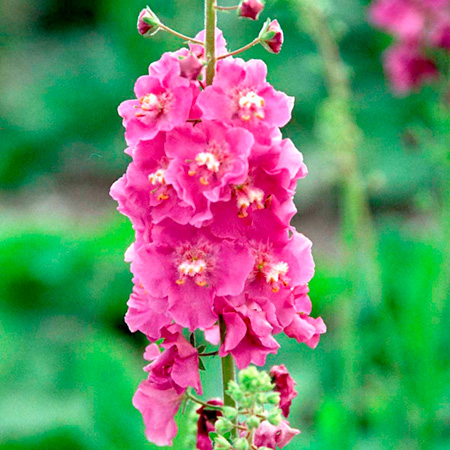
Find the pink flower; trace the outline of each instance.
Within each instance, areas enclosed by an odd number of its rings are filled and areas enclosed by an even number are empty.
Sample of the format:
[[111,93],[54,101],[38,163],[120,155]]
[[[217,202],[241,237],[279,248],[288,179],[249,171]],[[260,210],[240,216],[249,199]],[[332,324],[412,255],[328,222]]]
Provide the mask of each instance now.
[[311,302],[307,294],[308,290],[307,286],[294,288],[293,294],[296,299],[296,308],[297,314],[295,315],[291,324],[286,327],[284,331],[287,336],[294,338],[300,343],[304,343],[311,348],[315,348],[318,344],[320,337],[320,335],[326,333],[326,326],[321,317],[316,319],[309,316],[312,307]]
[[272,381],[275,385],[275,391],[280,392],[280,404],[279,406],[284,416],[288,417],[292,400],[297,397],[298,394],[295,388],[296,383],[289,373],[285,366],[283,364],[278,366],[273,366],[270,371],[270,376],[272,377]]
[[173,388],[178,393],[182,393],[190,386],[194,388],[200,396],[202,391],[199,374],[198,351],[183,337],[181,327],[174,324],[161,331],[164,338],[164,342],[161,346],[166,349],[150,364],[145,369],[149,374],[148,379],[161,387]]
[[176,323],[193,331],[197,328],[205,329],[211,327],[217,319],[217,315],[213,312],[213,301],[215,296],[238,295],[243,291],[246,278],[252,268],[253,262],[249,249],[240,243],[226,240],[217,241],[203,229],[200,230],[189,226],[181,226],[166,220],[163,224],[155,226],[152,235],[155,242],[139,249],[132,264],[132,270],[139,278],[148,292],[157,297],[168,297],[169,310]]
[[204,67],[204,65],[194,53],[190,52],[185,56],[180,58],[180,75],[190,80],[197,80],[201,73]]
[[393,89],[400,94],[403,94],[418,88],[423,84],[435,80],[438,76],[437,68],[433,61],[423,56],[416,48],[406,45],[399,44],[387,50],[385,56],[385,66],[387,74],[391,82]]
[[286,289],[290,291],[293,287],[307,284],[314,275],[314,263],[311,252],[312,242],[301,234],[295,231],[289,240],[285,239],[280,242],[270,242],[264,241],[251,243],[254,260],[254,267],[248,280],[248,285],[246,290],[251,296],[258,297],[268,297],[273,293],[277,293],[281,290]]
[[178,58],[170,54],[165,54],[158,63],[150,67],[150,75],[140,77],[135,85],[136,100],[128,100],[119,105],[119,113],[123,119],[123,123],[126,129],[125,135],[128,145],[135,146],[139,140],[152,139],[161,131],[170,131],[176,126],[184,124],[189,116],[193,99],[193,93],[190,83],[187,79],[180,76],[180,67]]
[[[197,445],[196,449],[201,450],[213,450],[212,443],[209,433],[215,431],[215,423],[218,417],[222,416],[221,411],[216,409],[209,409],[203,405],[196,411],[199,415],[198,423],[197,428]],[[216,399],[207,401],[207,404],[215,406],[223,406],[223,401]]]
[[245,368],[251,363],[261,366],[264,365],[267,355],[276,353],[279,345],[272,335],[272,327],[267,321],[265,313],[257,303],[253,302],[246,303],[244,295],[240,297],[227,299],[217,299],[216,304],[216,308],[223,317],[227,331],[225,341],[220,348],[219,354],[222,358],[231,352],[237,366],[240,370]]
[[128,310],[125,316],[125,321],[132,332],[140,331],[146,335],[151,340],[155,341],[161,338],[161,330],[170,324],[172,320],[167,311],[168,306],[167,298],[156,298],[149,295],[142,287],[138,279],[133,280],[134,284],[133,291],[128,302]]
[[[227,53],[227,43],[223,35],[223,33],[220,29],[216,28],[215,37],[215,45],[216,57],[221,56]],[[189,43],[189,47],[190,51],[194,54],[201,60],[205,60],[205,47],[202,45]],[[196,40],[203,42],[205,41],[205,30],[200,31],[195,37]]]
[[241,0],[238,11],[238,14],[242,17],[249,18],[253,20],[257,20],[261,12],[264,8],[265,4],[262,0]]
[[423,9],[420,8],[420,2],[416,3],[409,0],[378,0],[373,2],[370,11],[370,16],[373,23],[378,26],[399,36],[400,38],[415,41],[420,38],[424,30],[426,17]]
[[144,369],[149,372],[148,379],[141,383],[133,398],[133,405],[142,413],[146,429],[146,436],[152,442],[160,446],[170,445],[177,432],[177,428],[174,418],[181,404],[185,392],[188,386],[193,387],[201,395],[201,387],[198,369],[198,354],[196,349],[190,345],[182,335],[181,328],[172,324],[161,333],[165,339],[163,345],[165,351],[159,355],[155,345],[148,346],[145,356],[156,359]]
[[282,45],[284,41],[284,37],[283,32],[277,20],[272,20],[268,19],[260,33],[261,43],[265,49],[272,53],[278,54],[281,50]]
[[254,442],[257,447],[267,447],[271,449],[282,448],[286,446],[296,435],[300,434],[299,430],[291,428],[288,421],[283,420],[278,426],[272,425],[267,421],[263,421],[255,433],[255,437]]
[[129,166],[126,174],[112,186],[110,194],[119,204],[118,211],[129,217],[137,234],[137,248],[144,242],[150,242],[150,235],[153,223],[158,223],[164,219],[169,217],[180,223],[187,223],[195,212],[190,206],[180,200],[172,186],[166,182],[166,173],[169,163],[165,150],[165,144],[166,138],[165,133],[160,133],[150,141],[140,141],[132,151],[133,161]]
[[267,134],[267,129],[284,126],[290,120],[294,99],[281,92],[275,91],[273,87],[266,81],[267,69],[266,65],[260,60],[252,60],[245,62],[240,59],[225,59],[218,64],[218,71],[212,85],[200,93],[197,103],[203,113],[203,118],[207,120],[217,120],[226,123],[245,127],[259,134]]
[[206,121],[194,127],[190,125],[174,130],[169,137],[166,150],[168,155],[172,160],[165,175],[168,183],[172,184],[181,200],[192,208],[196,213],[189,222],[193,225],[201,226],[205,221],[213,218],[210,209],[211,202],[225,201],[231,198],[231,186],[240,184],[247,178],[249,153],[254,141],[253,137],[247,130],[240,128],[228,128],[220,124]]
[[177,433],[177,426],[174,419],[183,399],[183,394],[178,394],[174,388],[163,388],[151,381],[145,380],[139,385],[138,389],[133,398],[133,406],[140,411],[143,417],[146,430],[146,436],[148,440],[159,446],[173,446],[173,440]]
[[286,228],[296,211],[292,198],[294,194],[297,180],[306,176],[307,170],[301,154],[290,140],[286,139],[280,142],[275,142],[269,146],[257,144],[253,147],[249,162],[249,169],[247,179],[240,184],[233,187],[231,200],[226,203],[218,203],[210,206],[214,219],[211,226],[212,232],[219,237],[235,238],[242,236],[252,239],[256,236],[272,237],[281,233],[285,234]]

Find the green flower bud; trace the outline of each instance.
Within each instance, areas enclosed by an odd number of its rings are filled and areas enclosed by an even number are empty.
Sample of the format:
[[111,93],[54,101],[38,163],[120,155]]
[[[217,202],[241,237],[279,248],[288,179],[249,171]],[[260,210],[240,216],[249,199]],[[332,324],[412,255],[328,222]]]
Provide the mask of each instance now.
[[244,438],[238,438],[233,441],[233,449],[238,450],[247,450],[249,449],[249,445],[247,440]]
[[223,416],[227,419],[231,421],[233,421],[237,418],[238,414],[238,413],[237,409],[232,407],[226,406],[224,406],[222,410]]
[[247,419],[246,423],[249,429],[257,429],[260,424],[260,419],[256,416],[251,416]]
[[221,436],[217,436],[214,440],[215,445],[214,448],[217,449],[229,449],[231,448],[231,444],[225,438]]
[[150,37],[154,35],[159,31],[161,23],[155,13],[148,7],[141,11],[138,18],[138,22],[137,27],[140,34],[145,37]]
[[225,418],[221,418],[216,421],[215,426],[217,433],[222,434],[229,432],[233,428],[233,424],[227,419]]
[[275,408],[271,411],[270,411],[267,417],[267,419],[271,424],[276,426],[279,425],[282,420],[282,418],[280,410],[277,408]]
[[267,403],[274,405],[278,405],[280,402],[280,393],[276,392],[272,392],[267,395]]

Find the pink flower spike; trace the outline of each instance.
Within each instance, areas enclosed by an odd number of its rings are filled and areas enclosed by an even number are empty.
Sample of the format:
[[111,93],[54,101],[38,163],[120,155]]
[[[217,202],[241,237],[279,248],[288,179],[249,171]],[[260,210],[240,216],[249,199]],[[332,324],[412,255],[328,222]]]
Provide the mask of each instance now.
[[272,381],[275,385],[275,391],[280,392],[280,404],[279,406],[284,416],[288,417],[292,400],[298,396],[298,394],[295,388],[296,383],[283,364],[278,366],[273,366],[270,371],[270,376],[272,377]]
[[271,21],[269,18],[264,25],[259,35],[261,43],[265,49],[272,53],[278,54],[281,50],[282,45],[284,41],[284,35],[282,30],[277,20]]
[[248,18],[253,20],[257,20],[262,10],[264,9],[265,3],[263,0],[241,0],[240,5],[239,3],[238,13],[241,17]]

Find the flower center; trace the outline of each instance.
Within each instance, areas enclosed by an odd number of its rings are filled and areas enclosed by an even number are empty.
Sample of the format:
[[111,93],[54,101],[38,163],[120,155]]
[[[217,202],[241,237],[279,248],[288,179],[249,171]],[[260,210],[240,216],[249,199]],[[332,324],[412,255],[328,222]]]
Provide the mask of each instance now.
[[198,175],[199,182],[205,186],[208,186],[216,177],[220,177],[219,172],[223,172],[229,158],[226,149],[221,145],[215,142],[210,142],[206,150],[197,154],[194,161],[191,161],[190,168],[188,174],[191,176]]
[[168,191],[168,187],[165,181],[165,174],[166,170],[161,168],[154,172],[149,174],[148,178],[151,185],[155,187],[151,192],[151,194],[158,194],[158,201],[165,200],[169,199]]
[[240,218],[244,218],[248,216],[248,208],[254,205],[256,208],[261,210],[265,208],[265,195],[264,191],[250,184],[247,184],[236,187],[236,198],[238,210],[239,210],[238,215]]
[[238,103],[239,109],[238,114],[241,120],[246,121],[250,121],[254,117],[258,119],[264,119],[265,117],[264,106],[265,108],[265,99],[258,95],[254,91],[250,91],[239,96]]
[[288,281],[287,274],[289,270],[289,264],[283,261],[277,261],[273,259],[268,249],[259,249],[256,253],[256,262],[255,269],[256,273],[261,275],[266,282],[270,285],[273,293],[279,292],[280,288],[288,286]]
[[185,284],[186,280],[189,279],[193,280],[198,286],[203,287],[208,286],[207,277],[208,273],[211,269],[210,252],[210,246],[206,243],[200,243],[194,247],[189,244],[184,244],[179,247],[176,252],[178,256],[175,263],[178,274],[178,278],[175,282],[179,285]]
[[154,119],[158,117],[160,114],[164,114],[168,112],[172,99],[172,94],[169,92],[164,92],[164,93],[157,95],[153,93],[146,94],[146,95],[139,98],[138,101],[140,105],[135,107],[141,110],[135,113],[136,117],[149,117]]

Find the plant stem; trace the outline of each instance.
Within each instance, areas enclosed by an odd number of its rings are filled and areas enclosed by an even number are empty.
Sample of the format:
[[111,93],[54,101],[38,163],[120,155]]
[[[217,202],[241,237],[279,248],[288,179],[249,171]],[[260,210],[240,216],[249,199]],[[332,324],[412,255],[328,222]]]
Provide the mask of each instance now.
[[222,11],[230,11],[235,10],[239,8],[239,5],[234,5],[236,6],[227,6],[229,7],[223,6],[216,6],[216,9]]
[[215,74],[216,59],[215,54],[215,33],[217,17],[216,16],[216,0],[205,0],[205,31],[206,35],[205,42],[205,52],[207,65],[206,70],[206,85],[208,86],[212,84]]
[[186,394],[186,398],[196,403],[205,407],[207,407],[213,410],[221,410],[222,408],[221,406],[213,405],[206,403],[195,397],[187,391],[186,390],[185,396]]
[[[226,357],[221,358],[222,370],[223,391],[224,401],[224,405],[234,407],[236,406],[235,402],[226,392],[228,385],[229,381],[235,380],[235,367],[232,355],[228,354]],[[226,326],[222,316],[220,316],[219,319],[220,331],[222,345],[225,341],[226,331]]]
[[243,52],[260,43],[260,38],[258,37],[255,39],[250,43],[246,45],[241,48],[229,53],[218,57],[217,60],[223,59],[229,57],[229,56],[233,56],[242,52]]
[[[205,0],[205,52],[207,65],[206,70],[206,85],[208,86],[212,84],[215,74],[216,63],[215,46],[215,36],[217,17],[216,0]],[[225,357],[221,358],[222,374],[222,385],[224,401],[224,405],[234,407],[236,406],[234,401],[226,392],[229,382],[235,379],[235,367],[232,355],[230,354]],[[226,331],[226,326],[223,317],[219,316],[219,321],[221,341],[222,345],[225,341]]]
[[180,33],[161,23],[160,22],[159,27],[162,29],[182,39],[195,44],[202,45],[203,47],[204,43],[203,42],[187,36]]

